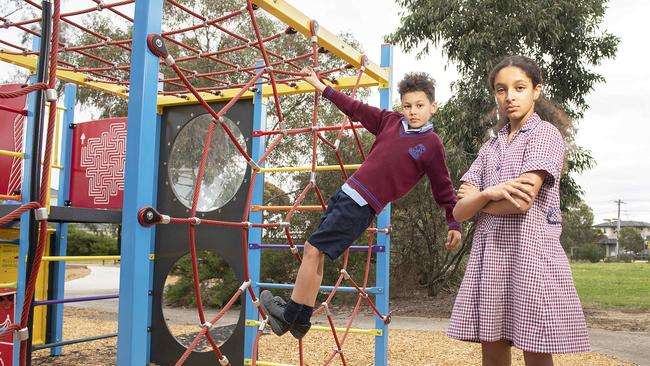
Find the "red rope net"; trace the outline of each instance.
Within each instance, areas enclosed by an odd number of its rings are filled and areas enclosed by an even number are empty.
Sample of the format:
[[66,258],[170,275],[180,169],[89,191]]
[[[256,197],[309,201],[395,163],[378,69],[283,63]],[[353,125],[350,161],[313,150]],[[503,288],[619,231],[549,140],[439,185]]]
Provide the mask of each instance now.
[[[320,56],[327,51],[317,45],[317,22],[311,21],[311,50],[286,58],[269,46],[297,33],[291,27],[264,37],[260,28],[257,7],[249,0],[240,8],[210,19],[175,0],[166,0],[165,11],[193,20],[184,22],[186,26],[149,37],[150,49],[161,58],[163,77],[159,80],[166,86],[158,94],[186,99],[192,94],[213,118],[204,140],[204,146],[194,187],[189,218],[163,216],[151,208],[143,208],[140,217],[142,223],[147,212],[160,219],[148,224],[165,223],[187,225],[195,296],[201,330],[175,365],[182,365],[204,337],[222,366],[230,364],[209,331],[247,290],[262,320],[255,339],[252,364],[256,364],[259,340],[268,322],[251,285],[248,264],[248,231],[252,228],[279,230],[283,233],[297,262],[302,260],[290,232],[292,217],[312,190],[318,199],[320,210],[325,210],[326,202],[316,180],[319,147],[323,146],[334,153],[343,179],[348,179],[339,148],[345,130],[352,130],[354,142],[363,160],[365,155],[357,130],[361,126],[346,119],[333,126],[319,125],[319,93],[315,91],[311,126],[291,130],[286,128],[278,91],[279,84],[293,87],[302,79],[301,68],[308,65],[318,69]],[[0,94],[0,98],[8,98],[40,89],[55,89],[57,69],[87,74],[86,81],[94,81],[123,86],[128,93],[129,57],[109,58],[107,50],[117,48],[122,54],[130,52],[131,39],[126,36],[118,40],[104,35],[87,22],[81,22],[78,17],[97,12],[109,12],[113,18],[132,23],[133,0],[109,2],[92,0],[89,6],[61,13],[59,0],[55,0],[49,82],[31,85],[13,93]],[[300,134],[311,135],[311,178],[288,210],[281,222],[248,223],[254,185],[264,161],[285,139]],[[241,222],[231,222],[201,219],[196,217],[201,187],[210,146],[217,128],[222,128],[241,155],[253,170]],[[241,228],[241,247],[244,254],[244,282],[223,308],[210,319],[206,315],[199,287],[196,231],[200,225]],[[362,303],[366,302],[375,314],[387,323],[391,317],[387,314],[381,314],[366,291],[369,276],[374,235],[378,230],[389,234],[389,229],[370,228],[369,242],[365,257],[365,273],[359,284],[347,273],[349,250],[344,254],[341,272],[327,300],[314,312],[314,317],[324,313],[331,330],[335,348],[323,364],[329,364],[336,356],[346,366],[345,343]],[[255,90],[260,84],[271,84],[278,127],[268,131],[254,131],[253,136],[274,136],[261,158],[254,162],[223,118],[230,108],[249,90]],[[344,280],[354,287],[360,296],[344,331],[338,333],[329,306]],[[42,220],[40,228],[41,232],[20,323],[11,325],[0,337],[6,336],[25,328],[43,250],[47,220]],[[227,46],[216,50],[203,50],[201,46],[187,42],[191,34],[207,29],[219,31],[222,36],[231,39]],[[47,164],[43,170],[39,203],[28,203],[11,214],[0,219],[0,224],[14,220],[27,210],[44,207],[50,172]],[[356,84],[351,95],[356,93],[365,69],[363,56],[358,71],[348,64],[320,71],[318,76],[335,80],[334,74],[356,73]],[[41,22],[39,18],[15,21],[0,16],[3,28],[40,37],[33,25]],[[206,95],[220,95],[225,89],[240,89],[218,112],[206,102]],[[56,101],[51,101],[44,161],[51,160]],[[242,65],[237,62],[237,53],[256,52],[263,65]],[[0,38],[0,44],[10,47],[1,51],[10,54],[33,55],[37,53]],[[62,41],[59,36],[60,24],[64,24],[68,34],[74,29],[82,35],[76,37],[64,36],[70,39],[83,40],[82,44],[75,46]],[[250,26],[251,36],[229,29],[228,25],[242,22]],[[169,48],[161,50],[151,46],[157,38]],[[23,365],[27,342],[21,342],[21,365]],[[336,138],[332,142],[323,134],[327,131],[335,131]],[[32,0],[24,1],[40,12],[40,5]],[[299,340],[300,364],[303,364],[303,344]],[[211,67],[199,67],[206,60]]]
[[[39,227],[38,241],[34,250],[34,262],[28,277],[20,321],[10,325],[0,334],[0,339],[15,334],[20,341],[20,354],[19,365],[26,365],[28,341],[26,342],[28,320],[34,295],[40,265],[44,252],[48,227],[46,203],[51,169],[49,162],[51,162],[56,113],[56,98],[48,100],[49,115],[48,119],[44,157],[45,163],[42,172],[38,202],[29,202],[22,205],[12,212],[0,218],[0,226],[4,225],[17,219],[24,213],[35,209]],[[50,66],[48,83],[37,83],[27,86],[16,91],[0,94],[0,98],[15,98],[36,90],[43,90],[54,91],[56,84],[56,67],[58,60],[58,41],[60,14],[60,1],[56,0],[53,5],[52,24],[52,46],[49,58]],[[32,163],[41,163],[37,161]]]

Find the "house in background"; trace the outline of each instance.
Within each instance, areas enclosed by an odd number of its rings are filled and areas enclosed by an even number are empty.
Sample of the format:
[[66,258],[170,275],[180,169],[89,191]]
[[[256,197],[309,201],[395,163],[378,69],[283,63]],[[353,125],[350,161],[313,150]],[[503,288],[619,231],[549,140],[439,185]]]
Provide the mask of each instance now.
[[[616,248],[617,228],[618,224],[618,220],[610,220],[610,221],[592,226],[600,231],[606,236],[598,243],[606,246],[606,256],[617,256]],[[650,242],[650,223],[639,221],[630,221],[622,220],[620,225],[621,229],[628,227],[635,228],[639,230],[646,243]],[[645,254],[648,254],[648,249],[646,246]]]

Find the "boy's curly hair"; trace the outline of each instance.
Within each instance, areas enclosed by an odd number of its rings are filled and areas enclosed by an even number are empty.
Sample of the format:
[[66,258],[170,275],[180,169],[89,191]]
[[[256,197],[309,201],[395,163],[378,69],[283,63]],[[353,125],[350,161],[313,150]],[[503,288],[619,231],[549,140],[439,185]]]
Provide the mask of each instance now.
[[420,91],[425,93],[430,102],[435,101],[435,81],[427,73],[421,72],[412,72],[405,75],[403,79],[398,83],[398,91],[401,97],[406,93]]

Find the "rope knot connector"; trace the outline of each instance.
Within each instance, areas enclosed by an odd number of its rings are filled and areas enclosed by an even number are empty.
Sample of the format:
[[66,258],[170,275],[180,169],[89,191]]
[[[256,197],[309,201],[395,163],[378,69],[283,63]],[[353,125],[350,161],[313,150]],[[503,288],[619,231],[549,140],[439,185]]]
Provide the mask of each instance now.
[[340,272],[346,280],[349,280],[351,278],[347,271],[345,269],[341,269]]
[[251,159],[252,160],[248,160],[248,164],[254,171],[259,172],[257,171],[261,170],[260,166],[254,161]]
[[219,362],[222,366],[226,366],[230,364],[230,363],[228,359],[225,355],[221,355],[223,356],[220,360],[219,358]]
[[58,98],[57,97],[56,90],[54,89],[47,89],[46,92],[46,100],[49,102],[53,102],[57,101]]
[[46,208],[42,207],[44,208],[39,208],[35,210],[35,219],[38,221],[43,221],[48,219],[48,212],[47,208]]
[[239,287],[239,291],[243,293],[245,292],[248,287],[250,287],[251,283],[251,281],[249,280],[244,282],[243,282],[241,286]]
[[26,327],[16,331],[16,339],[19,341],[24,341],[28,339],[29,339],[29,331]]

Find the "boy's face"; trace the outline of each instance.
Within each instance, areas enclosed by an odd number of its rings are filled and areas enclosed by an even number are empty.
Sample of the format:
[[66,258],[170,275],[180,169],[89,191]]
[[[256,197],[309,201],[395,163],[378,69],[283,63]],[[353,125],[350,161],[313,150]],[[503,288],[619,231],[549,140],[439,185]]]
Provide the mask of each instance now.
[[412,92],[407,92],[401,96],[401,103],[403,110],[403,114],[407,117],[409,126],[412,128],[419,128],[426,124],[429,119],[437,110],[437,104],[435,101],[431,101],[423,91],[414,91]]

